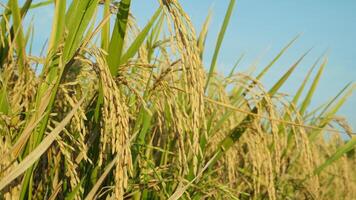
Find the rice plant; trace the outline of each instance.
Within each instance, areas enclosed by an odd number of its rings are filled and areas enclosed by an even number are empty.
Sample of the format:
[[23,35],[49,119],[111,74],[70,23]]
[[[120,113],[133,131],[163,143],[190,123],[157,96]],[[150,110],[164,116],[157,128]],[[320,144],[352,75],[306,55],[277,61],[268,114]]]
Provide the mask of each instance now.
[[[205,68],[202,61],[209,27],[210,14],[201,31],[197,33],[187,15],[177,0],[160,0],[157,10],[144,27],[139,28],[130,10],[131,0],[112,1],[106,0],[61,0],[47,1],[35,4],[30,0],[21,5],[15,0],[9,0],[3,7],[0,20],[0,199],[239,199],[356,199],[355,147],[356,137],[345,119],[336,114],[356,87],[351,83],[319,108],[311,108],[310,103],[327,62],[327,57],[318,58],[307,73],[298,90],[288,96],[281,93],[280,89],[307,55],[308,51],[292,64],[271,88],[265,88],[260,81],[297,40],[299,36],[290,41],[265,67],[259,69],[258,73],[237,72],[238,62],[229,75],[222,75],[216,71],[219,52],[236,0],[230,0],[224,21],[219,34],[209,70]],[[31,38],[42,36],[33,34],[31,28],[21,25],[28,12],[36,12],[36,8],[53,3],[55,8],[50,38],[41,56],[33,56],[27,47],[32,47]],[[103,17],[97,14],[99,9],[103,10]],[[308,81],[311,86],[306,88]]]

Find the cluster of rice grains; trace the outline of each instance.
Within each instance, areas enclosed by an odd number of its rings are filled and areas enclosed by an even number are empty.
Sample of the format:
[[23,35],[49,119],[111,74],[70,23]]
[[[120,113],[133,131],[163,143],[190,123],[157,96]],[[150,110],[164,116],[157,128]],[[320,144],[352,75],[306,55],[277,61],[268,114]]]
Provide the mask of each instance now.
[[[276,199],[275,179],[281,175],[281,153],[285,140],[278,132],[278,125],[274,120],[268,120],[277,118],[275,108],[271,100],[260,83],[251,77],[241,74],[237,74],[227,79],[218,76],[212,80],[212,84],[209,95],[213,96],[221,103],[214,105],[215,101],[209,101],[209,112],[212,112],[211,117],[214,118],[211,127],[211,133],[208,140],[209,142],[207,151],[213,151],[231,130],[235,129],[237,125],[246,130],[236,145],[229,149],[224,156],[217,164],[222,170],[217,171],[222,182],[227,182],[231,188],[236,188],[235,192],[243,194],[247,191],[253,192],[253,196],[259,196],[267,191],[269,199]],[[231,94],[239,94],[246,97],[242,99],[235,99],[226,92],[226,87],[231,84],[236,85]],[[252,109],[258,110],[258,116],[246,123],[242,122],[250,114],[248,110]],[[239,111],[248,111],[243,113],[232,111],[230,107],[225,108],[224,105],[236,105]],[[223,118],[227,119],[222,123]],[[255,86],[250,86],[253,82]],[[264,118],[259,117],[264,115]]]
[[115,195],[118,199],[123,197],[125,188],[127,188],[128,174],[132,167],[130,147],[129,128],[129,117],[125,97],[120,90],[111,75],[104,59],[104,55],[98,50],[94,50],[93,54],[97,61],[97,65],[92,67],[98,67],[100,82],[102,85],[104,101],[103,104],[103,118],[102,120],[103,126],[100,139],[102,146],[100,152],[99,165],[101,165],[103,159],[107,159],[107,153],[110,149],[112,154],[118,156],[115,172]]
[[[198,167],[198,162],[203,160],[203,156],[200,147],[200,142],[203,137],[207,137],[206,128],[204,102],[204,94],[205,74],[200,57],[200,52],[197,46],[196,34],[193,26],[189,18],[182,9],[178,2],[174,1],[164,1],[165,8],[164,12],[167,17],[168,28],[171,34],[171,38],[170,39],[172,44],[176,45],[172,47],[173,53],[176,48],[180,55],[180,61],[182,73],[181,78],[182,80],[181,85],[187,96],[182,100],[186,107],[183,109],[183,116],[190,118],[185,121],[187,126],[185,132],[189,135],[183,136],[188,143],[188,147],[182,146],[181,148],[185,148],[187,150],[188,160],[191,164],[192,174],[197,175]],[[173,23],[174,30],[170,27]]]
[[[30,166],[35,166],[31,173],[18,174],[0,193],[0,199],[28,198],[109,199],[269,199],[354,199],[356,195],[356,174],[352,167],[356,164],[356,157],[353,150],[333,160],[332,164],[320,172],[316,170],[345,144],[339,133],[321,130],[332,123],[345,131],[351,139],[355,139],[352,130],[344,118],[328,115],[331,119],[326,123],[325,118],[302,115],[298,107],[282,94],[264,88],[259,79],[243,73],[231,73],[228,77],[214,72],[206,89],[207,79],[202,60],[202,48],[191,21],[176,0],[160,0],[160,14],[147,35],[143,38],[134,17],[128,12],[126,35],[122,54],[138,46],[136,52],[117,66],[117,75],[112,73],[109,65],[110,49],[98,48],[94,37],[85,37],[87,46],[81,45],[63,67],[63,48],[66,38],[60,40],[54,58],[39,58],[29,56],[25,62],[41,63],[45,60],[52,60],[64,75],[47,84],[53,74],[45,70],[39,77],[28,65],[19,73],[15,56],[9,56],[1,67],[0,86],[0,155],[0,187],[5,182],[4,177],[22,164],[23,159],[37,149],[34,143],[41,136],[36,135],[44,124],[44,137],[49,137],[59,126],[63,126],[59,135]],[[62,122],[75,108],[75,112],[67,124]],[[113,10],[112,16],[121,16],[118,8]],[[9,103],[11,110],[4,110],[1,106]],[[109,6],[108,1],[99,1],[100,5]],[[22,184],[27,180],[33,181],[26,186]],[[58,91],[54,92],[56,80],[58,84]],[[317,132],[316,137],[311,140],[310,135]],[[48,123],[41,122],[47,117]],[[14,48],[15,44],[10,43],[10,47]],[[121,6],[112,2],[112,6]]]
[[[80,132],[76,147],[80,147],[79,152],[82,153],[75,158],[75,162],[79,163],[83,159],[93,164],[91,160],[87,156],[87,144],[83,144],[87,139],[92,145],[96,140],[100,140],[99,144],[98,167],[104,167],[104,163],[110,162],[116,155],[115,182],[115,198],[120,199],[123,197],[125,188],[127,188],[128,180],[128,173],[132,171],[129,131],[129,116],[128,109],[126,104],[127,100],[112,76],[105,59],[106,53],[101,50],[96,48],[84,49],[87,56],[77,56],[74,65],[80,65],[81,69],[78,76],[74,79],[77,81],[64,84],[62,86],[71,85],[81,85],[74,92],[83,91],[80,93],[94,93],[89,95],[89,99],[97,98],[98,94],[91,91],[99,89],[98,85],[99,83],[103,97],[102,102],[102,108],[98,111],[101,113],[99,119],[100,129],[98,133],[90,131],[95,135],[88,139],[85,128],[85,122],[82,120],[86,120],[85,114],[80,110],[74,115],[73,120],[76,130]],[[69,97],[66,91],[65,97],[71,105],[78,102],[73,102],[73,97]],[[94,102],[87,102],[88,106]],[[82,79],[82,84],[78,82]],[[67,91],[64,87],[62,90]],[[88,128],[94,128],[90,126]]]

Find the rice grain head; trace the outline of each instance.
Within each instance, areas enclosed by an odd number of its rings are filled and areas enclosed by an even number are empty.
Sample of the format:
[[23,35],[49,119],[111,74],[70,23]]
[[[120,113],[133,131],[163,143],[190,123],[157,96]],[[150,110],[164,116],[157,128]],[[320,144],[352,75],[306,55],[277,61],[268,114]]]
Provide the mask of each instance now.
[[111,75],[105,59],[105,55],[103,51],[98,49],[94,49],[90,51],[97,63],[94,67],[98,67],[99,75],[101,82],[101,86],[103,90],[104,101],[102,111],[103,118],[102,119],[103,127],[101,130],[101,142],[102,148],[100,153],[101,161],[106,158],[105,154],[110,153],[113,155],[118,155],[115,171],[115,199],[123,199],[124,189],[127,188],[129,174],[132,169],[130,146],[129,125],[129,117],[125,97],[114,80]]

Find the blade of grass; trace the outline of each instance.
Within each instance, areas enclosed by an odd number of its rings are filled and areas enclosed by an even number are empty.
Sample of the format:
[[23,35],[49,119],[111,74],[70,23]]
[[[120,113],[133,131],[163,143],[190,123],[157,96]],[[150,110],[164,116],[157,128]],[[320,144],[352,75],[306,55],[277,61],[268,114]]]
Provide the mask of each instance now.
[[62,17],[65,15],[66,7],[66,0],[56,0],[55,7],[54,19],[53,19],[51,36],[49,42],[48,47],[48,51],[54,51],[57,49],[58,45],[59,44],[63,34],[64,30],[65,21],[65,17]]
[[352,87],[352,82],[348,82],[350,83],[346,84],[344,88],[343,87],[341,91],[340,89],[340,92],[328,103],[321,112],[319,118],[321,118],[327,111],[334,102],[346,91],[351,87]]
[[321,75],[327,63],[327,59],[325,59],[321,65],[319,70],[310,88],[308,93],[301,106],[300,110],[300,114],[303,115],[304,115],[305,112],[311,101],[313,95],[319,82]]
[[[4,114],[8,114],[11,108],[10,107],[9,101],[8,100],[8,96],[7,92],[6,87],[5,85],[2,85],[0,91],[0,113]],[[5,83],[0,83],[3,84]]]
[[245,54],[242,54],[238,59],[233,67],[230,72],[228,76],[228,78],[231,78],[233,75],[238,65],[239,65],[243,58],[244,58]]
[[39,3],[34,3],[29,7],[32,9],[43,7],[51,4],[56,0],[48,0],[47,1],[37,2]]
[[23,31],[22,26],[22,20],[19,6],[18,5],[18,1],[16,0],[10,0],[10,6],[12,14],[13,20],[14,36],[16,45],[16,49],[18,56],[19,65],[18,66],[19,72],[22,73],[24,66],[26,56],[25,49],[25,43]]
[[275,85],[270,89],[268,93],[272,96],[277,93],[277,92],[285,83],[296,68],[304,58],[311,50],[312,49],[310,49],[300,57],[296,63],[284,74],[281,79],[279,79]]
[[[70,7],[65,20],[68,20],[68,30],[69,30],[64,47],[63,54],[65,64],[72,58],[74,54],[77,50],[80,45],[81,40],[86,29],[96,9],[98,4],[98,0],[82,0],[78,1],[73,1],[73,6]],[[77,20],[71,20],[75,18]]]
[[151,62],[153,53],[154,53],[157,46],[156,44],[162,41],[158,41],[159,39],[160,34],[161,36],[162,30],[164,19],[164,15],[161,15],[157,21],[156,25],[153,27],[149,37],[148,37],[147,41],[147,45],[148,51],[147,56],[148,62]]
[[315,62],[309,70],[301,85],[298,90],[294,96],[293,100],[292,101],[293,104],[296,105],[297,105],[299,99],[302,93],[303,92],[306,85],[306,84],[310,78],[311,75],[313,70],[314,70],[317,65],[322,57],[321,55]]
[[[110,22],[106,22],[102,29],[101,36],[101,48],[107,52],[109,52],[110,35]],[[110,15],[110,0],[105,0],[104,4],[104,8],[103,17],[104,18],[109,15]]]
[[210,80],[212,77],[215,71],[217,60],[220,50],[225,34],[227,28],[233,11],[235,4],[236,1],[234,0],[230,0],[230,2],[224,19],[223,24],[220,30],[214,52],[210,67],[207,79],[205,86],[205,93],[209,85]]
[[208,14],[205,20],[198,38],[198,47],[200,51],[200,59],[203,60],[203,56],[204,52],[205,44],[208,32],[211,19],[212,13],[210,9],[208,13]]
[[161,13],[161,8],[158,8],[157,10],[149,21],[143,29],[137,36],[128,49],[122,57],[120,61],[120,65],[124,63],[125,63],[137,53],[140,47],[144,41],[148,34],[151,28]]
[[[338,111],[341,107],[352,94],[354,90],[356,87],[355,83],[354,85],[353,85],[349,88],[348,89],[342,97],[331,107],[326,111],[324,115],[320,116],[321,122],[318,123],[320,124],[319,126],[320,128],[324,128],[333,118],[333,117]],[[309,137],[311,141],[314,141],[317,137],[322,131],[320,130],[316,131],[315,131],[310,134]]]
[[[34,9],[46,6],[51,4],[55,1],[53,0],[49,0],[36,3],[32,3],[32,0],[27,0],[24,5],[21,9],[21,15],[24,16],[27,12],[28,10],[33,9]],[[11,10],[5,10],[4,13],[5,16],[10,15],[12,13]],[[2,17],[1,15],[0,17]]]
[[111,74],[115,77],[117,75],[121,57],[124,45],[125,36],[127,31],[126,29],[128,20],[130,7],[131,3],[131,0],[121,0],[119,6],[115,24],[111,40],[109,45],[109,49],[107,59]]
[[291,46],[300,36],[300,34],[299,34],[288,43],[277,55],[263,70],[263,71],[258,74],[256,78],[258,80],[260,80],[269,70],[279,59]]

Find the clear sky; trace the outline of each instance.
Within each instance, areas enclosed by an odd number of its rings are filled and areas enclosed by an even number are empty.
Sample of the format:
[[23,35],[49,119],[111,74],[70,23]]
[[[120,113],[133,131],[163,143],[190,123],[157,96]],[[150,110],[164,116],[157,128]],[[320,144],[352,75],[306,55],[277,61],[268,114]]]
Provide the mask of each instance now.
[[[218,62],[218,70],[223,73],[229,72],[238,57],[242,54],[246,55],[239,70],[243,72],[248,66],[258,60],[257,69],[262,69],[278,52],[282,47],[298,34],[302,33],[301,37],[296,43],[274,67],[267,75],[263,81],[268,88],[275,81],[305,52],[313,46],[312,51],[302,63],[288,83],[283,92],[294,93],[302,80],[307,70],[313,63],[325,50],[329,50],[329,62],[322,78],[316,94],[312,102],[314,107],[330,99],[349,82],[356,80],[356,0],[237,0],[235,9],[225,37]],[[213,13],[212,21],[207,41],[207,50],[204,63],[209,66],[216,40],[229,0],[179,0],[191,18],[198,32],[210,8]],[[48,38],[53,11],[53,6],[39,9],[29,15],[34,17],[37,38],[34,43],[34,52],[39,52],[44,41]],[[157,0],[132,0],[132,12],[142,27],[158,6]],[[354,94],[338,114],[345,115],[356,130],[356,95]],[[33,17],[28,17],[25,21],[27,25]],[[2,4],[8,0],[0,0]]]

